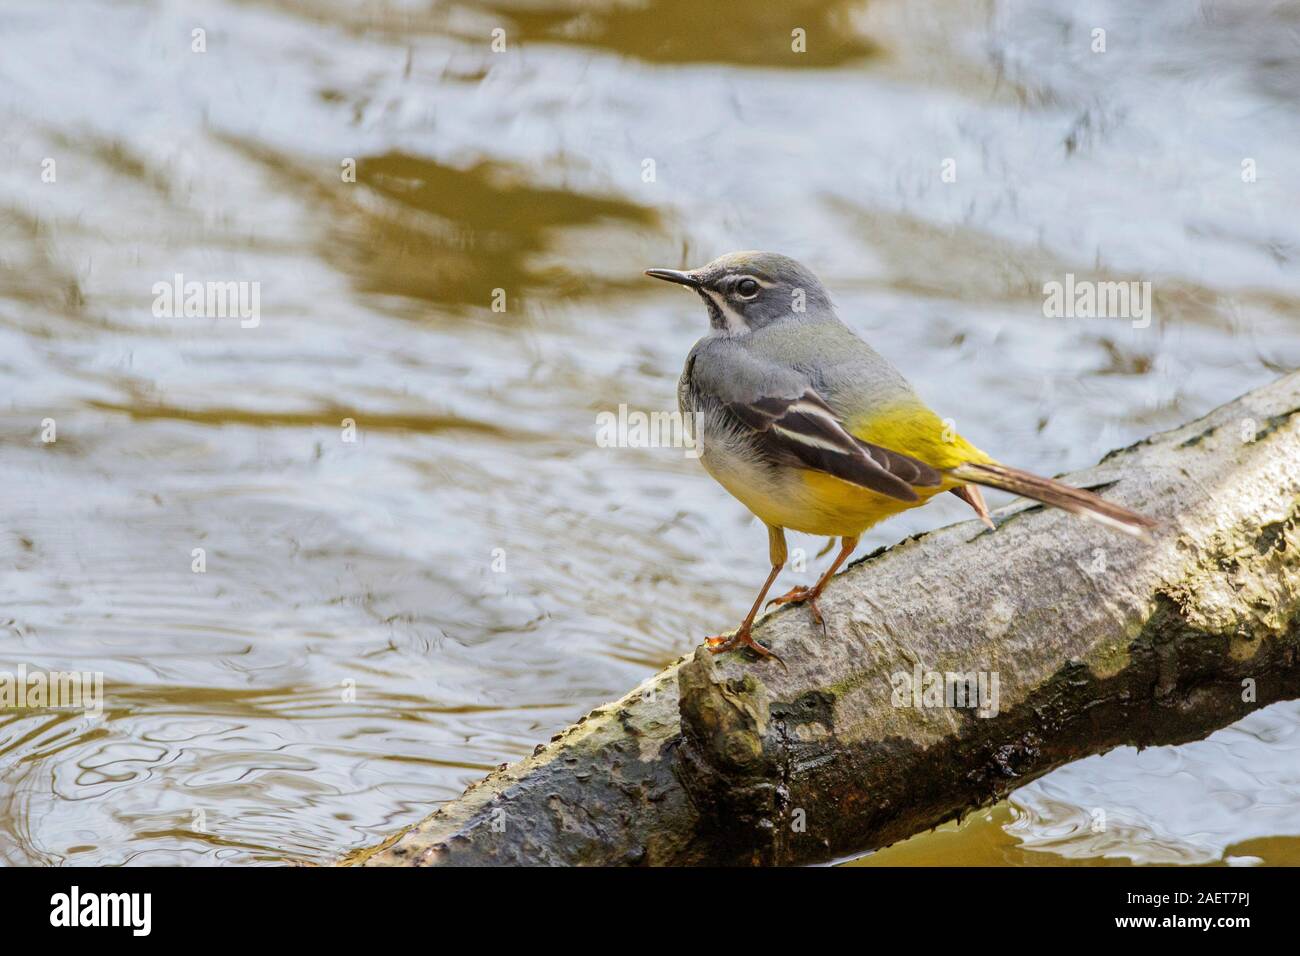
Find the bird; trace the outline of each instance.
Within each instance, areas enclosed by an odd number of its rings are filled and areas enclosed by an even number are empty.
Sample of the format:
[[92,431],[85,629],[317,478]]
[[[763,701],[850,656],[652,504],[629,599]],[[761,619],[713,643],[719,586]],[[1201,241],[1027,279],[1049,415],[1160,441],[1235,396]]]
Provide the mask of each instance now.
[[1086,491],[1000,463],[961,436],[925,404],[901,373],[840,319],[824,286],[810,270],[788,256],[769,252],[743,251],[726,254],[695,270],[646,269],[647,276],[688,287],[704,301],[711,327],[689,352],[678,385],[678,403],[705,471],[767,526],[771,570],[743,623],[733,633],[706,638],[705,645],[716,654],[747,646],[761,658],[781,658],[752,637],[754,621],[788,557],[786,529],[840,540],[838,555],[812,587],[798,586],[767,604],[807,603],[816,622],[825,628],[817,600],[867,528],[949,491],[965,501],[991,530],[995,527],[979,487],[1000,489],[1060,508],[1138,537],[1147,537],[1157,522]]

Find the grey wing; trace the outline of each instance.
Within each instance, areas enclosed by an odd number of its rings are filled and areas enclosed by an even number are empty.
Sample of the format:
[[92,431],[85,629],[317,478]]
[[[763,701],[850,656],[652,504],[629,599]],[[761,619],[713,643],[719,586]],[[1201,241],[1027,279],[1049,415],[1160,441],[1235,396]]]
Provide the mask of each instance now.
[[755,450],[773,463],[820,471],[865,488],[906,502],[919,499],[913,486],[935,486],[941,483],[939,471],[910,456],[856,439],[813,386],[795,370],[774,366],[748,355],[735,346],[694,350],[682,378],[682,393],[695,410],[704,409],[723,416],[733,429],[745,432]]

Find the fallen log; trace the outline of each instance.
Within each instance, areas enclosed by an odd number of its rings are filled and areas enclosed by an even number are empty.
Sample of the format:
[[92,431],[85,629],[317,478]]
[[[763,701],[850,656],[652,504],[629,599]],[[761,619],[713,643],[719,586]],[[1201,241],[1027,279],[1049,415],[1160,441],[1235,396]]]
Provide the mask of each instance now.
[[581,864],[789,864],[825,861],[886,845],[979,807],[1069,761],[1125,744],[1144,746],[1196,740],[1264,705],[1300,694],[1300,372],[1219,408],[1201,420],[1111,453],[1096,466],[1064,478],[1165,522],[1151,542],[1138,541],[1021,499],[995,513],[995,532],[973,520],[921,535],[861,559],[835,580],[822,599],[825,634],[804,607],[783,608],[765,618],[754,633],[783,657],[788,667],[736,652],[715,656],[700,647],[614,703],[599,707],[518,763],[500,768],[416,826],[344,861],[364,865]]

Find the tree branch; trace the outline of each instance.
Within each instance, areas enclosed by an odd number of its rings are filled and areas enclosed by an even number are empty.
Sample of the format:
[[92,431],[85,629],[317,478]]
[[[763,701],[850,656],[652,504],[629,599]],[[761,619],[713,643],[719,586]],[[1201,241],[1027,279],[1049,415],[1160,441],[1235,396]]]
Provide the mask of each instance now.
[[[1295,373],[1171,432],[1151,437],[1065,479],[1168,523],[1152,542],[1140,542],[1021,499],[996,513],[996,532],[970,521],[910,539],[858,561],[820,599],[828,633],[813,624],[808,608],[786,607],[764,619],[755,634],[784,657],[789,669],[735,652],[715,657],[701,647],[614,703],[596,709],[524,760],[496,771],[415,827],[346,861],[368,865],[559,864],[786,864],[822,861],[886,845],[995,800],[1057,766],[1123,744],[1144,746],[1196,740],[1262,706],[1300,693],[1300,375]],[[933,705],[948,673],[975,677],[969,688],[986,691],[985,708]]]

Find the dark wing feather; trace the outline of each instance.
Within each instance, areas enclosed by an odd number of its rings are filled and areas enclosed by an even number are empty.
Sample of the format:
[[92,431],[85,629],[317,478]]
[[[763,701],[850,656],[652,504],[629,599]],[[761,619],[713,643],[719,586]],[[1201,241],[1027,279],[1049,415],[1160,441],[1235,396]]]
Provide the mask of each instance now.
[[942,482],[937,470],[914,458],[855,438],[816,392],[809,388],[796,398],[768,396],[749,402],[727,402],[725,407],[734,417],[754,431],[763,450],[775,460],[827,473],[850,483],[905,501],[919,500],[913,486],[936,486]]

